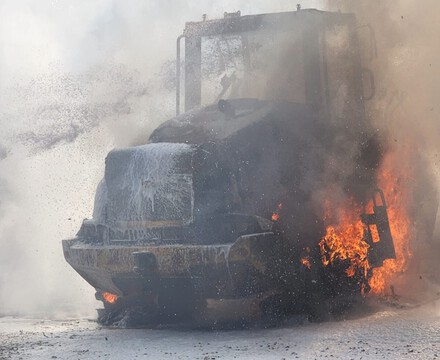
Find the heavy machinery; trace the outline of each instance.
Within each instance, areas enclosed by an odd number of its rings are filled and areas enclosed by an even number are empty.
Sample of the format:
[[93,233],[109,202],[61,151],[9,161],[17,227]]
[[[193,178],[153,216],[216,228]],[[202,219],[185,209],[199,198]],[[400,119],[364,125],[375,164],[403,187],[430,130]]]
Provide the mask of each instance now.
[[[351,299],[368,290],[368,277],[372,274],[359,270],[353,277],[346,276],[347,262],[325,267],[322,263],[318,243],[325,233],[323,204],[325,192],[330,189],[329,199],[354,198],[360,205],[375,197],[373,213],[363,215],[372,266],[381,266],[383,260],[395,257],[383,194],[376,189],[376,172],[381,160],[381,140],[373,130],[365,113],[364,102],[374,95],[374,80],[370,71],[362,67],[355,15],[300,9],[293,12],[243,16],[239,13],[225,14],[223,19],[187,23],[183,35],[177,39],[177,76],[176,117],[165,122],[153,131],[146,145],[111,151],[106,158],[105,175],[97,190],[93,218],[84,221],[75,239],[63,241],[64,256],[70,265],[97,291],[96,296],[106,306],[99,317],[104,323],[120,320],[132,309],[138,316],[154,322],[182,321],[188,319],[209,323],[278,317],[290,313],[319,314],[321,308],[331,312],[328,303]],[[369,229],[376,225],[380,237],[373,243]],[[182,103],[186,112],[180,114]],[[181,50],[184,39],[184,57]]]

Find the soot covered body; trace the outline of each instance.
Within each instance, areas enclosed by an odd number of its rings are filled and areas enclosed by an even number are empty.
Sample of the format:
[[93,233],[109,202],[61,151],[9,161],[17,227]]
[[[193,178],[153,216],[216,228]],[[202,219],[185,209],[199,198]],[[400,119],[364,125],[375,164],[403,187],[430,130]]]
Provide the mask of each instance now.
[[[85,220],[76,238],[63,241],[65,258],[75,270],[97,290],[97,298],[103,300],[107,311],[100,317],[104,322],[128,309],[137,309],[150,319],[175,321],[193,317],[203,321],[215,321],[270,317],[293,312],[316,312],[327,301],[351,300],[367,288],[368,274],[361,271],[353,276],[346,277],[347,262],[324,266],[318,244],[325,233],[323,193],[331,189],[333,197],[353,198],[363,205],[376,189],[375,173],[382,157],[379,142],[364,115],[360,60],[352,30],[355,24],[353,16],[311,11],[251,16],[226,15],[225,19],[187,24],[185,64],[185,105],[187,112],[162,124],[151,135],[147,145],[111,151],[107,157],[104,177],[97,191],[93,219]],[[243,58],[243,67],[227,69],[238,65],[236,61],[227,62],[219,44],[223,67],[219,74],[221,89],[213,105],[203,106],[204,70],[202,49],[212,49],[210,42],[219,33],[222,41],[229,41],[228,56]],[[277,45],[283,49],[277,61],[284,64],[286,55],[300,67],[299,78],[290,79],[292,84],[282,84],[288,73],[275,82],[284,95],[284,89],[294,89],[287,100],[274,95],[272,80],[279,77],[278,71],[289,71],[273,64],[262,68],[260,49],[266,52],[267,39],[260,35],[270,33],[274,42],[280,26],[283,32]],[[378,267],[384,259],[395,256],[386,217],[385,204],[379,204],[372,215],[364,216],[366,228],[377,224],[380,243],[370,243]],[[325,44],[325,32],[342,26],[347,28],[340,41],[342,48],[335,56],[345,56],[347,69],[334,78],[340,71]],[[258,98],[240,98],[237,94],[256,95],[248,85],[253,80],[262,85]],[[177,106],[179,112],[181,95],[178,90]],[[211,51],[214,66],[217,52]],[[286,41],[293,32],[296,40]],[[238,52],[237,38],[243,42]]]

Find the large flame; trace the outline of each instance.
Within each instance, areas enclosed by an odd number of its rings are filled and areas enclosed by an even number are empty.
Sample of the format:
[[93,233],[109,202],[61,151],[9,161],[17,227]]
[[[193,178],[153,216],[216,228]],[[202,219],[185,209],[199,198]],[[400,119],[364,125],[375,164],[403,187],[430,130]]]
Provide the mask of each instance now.
[[[410,247],[411,232],[409,211],[411,191],[411,170],[404,168],[393,152],[385,157],[385,158],[378,172],[378,185],[383,190],[388,207],[388,217],[396,254],[396,259],[389,259],[384,261],[383,266],[372,270],[373,275],[369,280],[370,292],[374,294],[385,294],[390,287],[395,276],[404,271],[412,255]],[[359,217],[362,211],[361,207],[352,200],[347,200],[345,204],[341,204],[333,208],[329,206],[329,200],[324,202],[325,215],[324,219],[327,224],[326,233],[319,243],[323,264],[327,266],[337,261],[347,261],[349,265],[346,271],[348,277],[353,277],[360,269],[366,278],[371,267],[368,258],[369,245],[364,239],[365,226],[361,221]],[[377,230],[372,226],[373,242],[378,242]]]
[[364,231],[365,227],[360,218],[361,208],[352,200],[347,200],[345,204],[336,208],[328,207],[328,202],[326,203],[325,216],[326,221],[334,221],[335,223],[327,226],[325,235],[321,240],[319,244],[322,257],[322,261],[325,266],[332,264],[337,261],[347,261],[349,265],[346,271],[347,275],[351,277],[355,275],[358,269],[361,269],[366,277],[370,266],[367,258],[369,246],[364,240]]
[[[373,275],[369,282],[371,288],[371,292],[375,294],[385,294],[392,284],[392,281],[396,275],[405,271],[407,265],[412,256],[410,245],[410,240],[413,236],[411,229],[411,222],[409,212],[411,194],[412,174],[412,170],[402,164],[393,153],[389,153],[385,158],[379,171],[378,178],[378,183],[384,192],[388,207],[388,216],[396,254],[396,259],[385,260],[382,267],[373,269]],[[411,158],[410,153],[409,156],[401,156],[407,160]]]

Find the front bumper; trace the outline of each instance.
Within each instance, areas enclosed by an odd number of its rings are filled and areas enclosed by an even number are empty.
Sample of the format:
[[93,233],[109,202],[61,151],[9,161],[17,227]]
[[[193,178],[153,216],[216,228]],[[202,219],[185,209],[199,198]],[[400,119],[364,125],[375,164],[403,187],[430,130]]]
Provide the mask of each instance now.
[[239,298],[265,291],[275,286],[280,270],[273,266],[284,252],[279,238],[271,232],[240,236],[234,243],[225,245],[158,245],[150,246],[96,245],[83,243],[80,238],[62,241],[65,259],[93,288],[122,296],[127,296],[164,291],[177,292],[195,291],[203,297],[216,298]]

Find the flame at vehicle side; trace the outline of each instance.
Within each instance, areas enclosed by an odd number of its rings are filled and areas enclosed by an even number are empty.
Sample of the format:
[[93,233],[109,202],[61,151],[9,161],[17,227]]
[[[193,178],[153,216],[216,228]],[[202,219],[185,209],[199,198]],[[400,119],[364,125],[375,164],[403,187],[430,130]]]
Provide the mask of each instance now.
[[349,266],[346,270],[347,276],[352,277],[356,274],[357,269],[362,269],[365,277],[370,267],[368,256],[369,245],[364,239],[364,234],[365,226],[359,217],[362,209],[352,200],[348,200],[345,205],[337,208],[337,209],[326,206],[325,213],[325,220],[336,221],[335,223],[326,227],[326,233],[319,243],[320,250],[322,258],[322,263],[327,266],[338,261],[349,261]]
[[[338,261],[349,261],[349,266],[345,271],[348,277],[354,277],[360,269],[365,278],[369,278],[368,271],[372,269],[372,275],[368,282],[371,294],[383,295],[390,286],[395,275],[404,271],[412,255],[410,240],[414,237],[411,228],[411,220],[409,212],[411,193],[411,169],[404,168],[400,162],[397,165],[395,155],[391,153],[385,157],[379,170],[377,178],[379,187],[383,190],[387,203],[388,217],[396,254],[396,259],[388,259],[383,261],[383,266],[375,268],[369,263],[368,254],[371,247],[365,237],[366,226],[358,216],[362,213],[361,206],[351,199],[337,209],[329,206],[330,201],[324,201],[325,214],[324,219],[327,223],[326,232],[319,244],[323,266],[327,266]],[[371,240],[374,244],[380,241],[376,225],[370,225]],[[373,207],[372,201],[366,205],[366,209],[369,213]]]
[[[409,212],[411,194],[412,170],[409,165],[403,166],[402,162],[397,163],[396,158],[392,153],[385,157],[378,174],[378,181],[379,185],[383,190],[387,200],[389,221],[396,252],[396,259],[391,259],[385,260],[383,266],[379,268],[373,269],[373,275],[369,282],[371,288],[370,293],[383,295],[389,287],[394,276],[399,273],[405,271],[407,265],[412,256],[410,244],[410,240],[414,237],[411,228],[411,220]],[[403,158],[411,159],[410,155],[407,157],[403,156]]]

